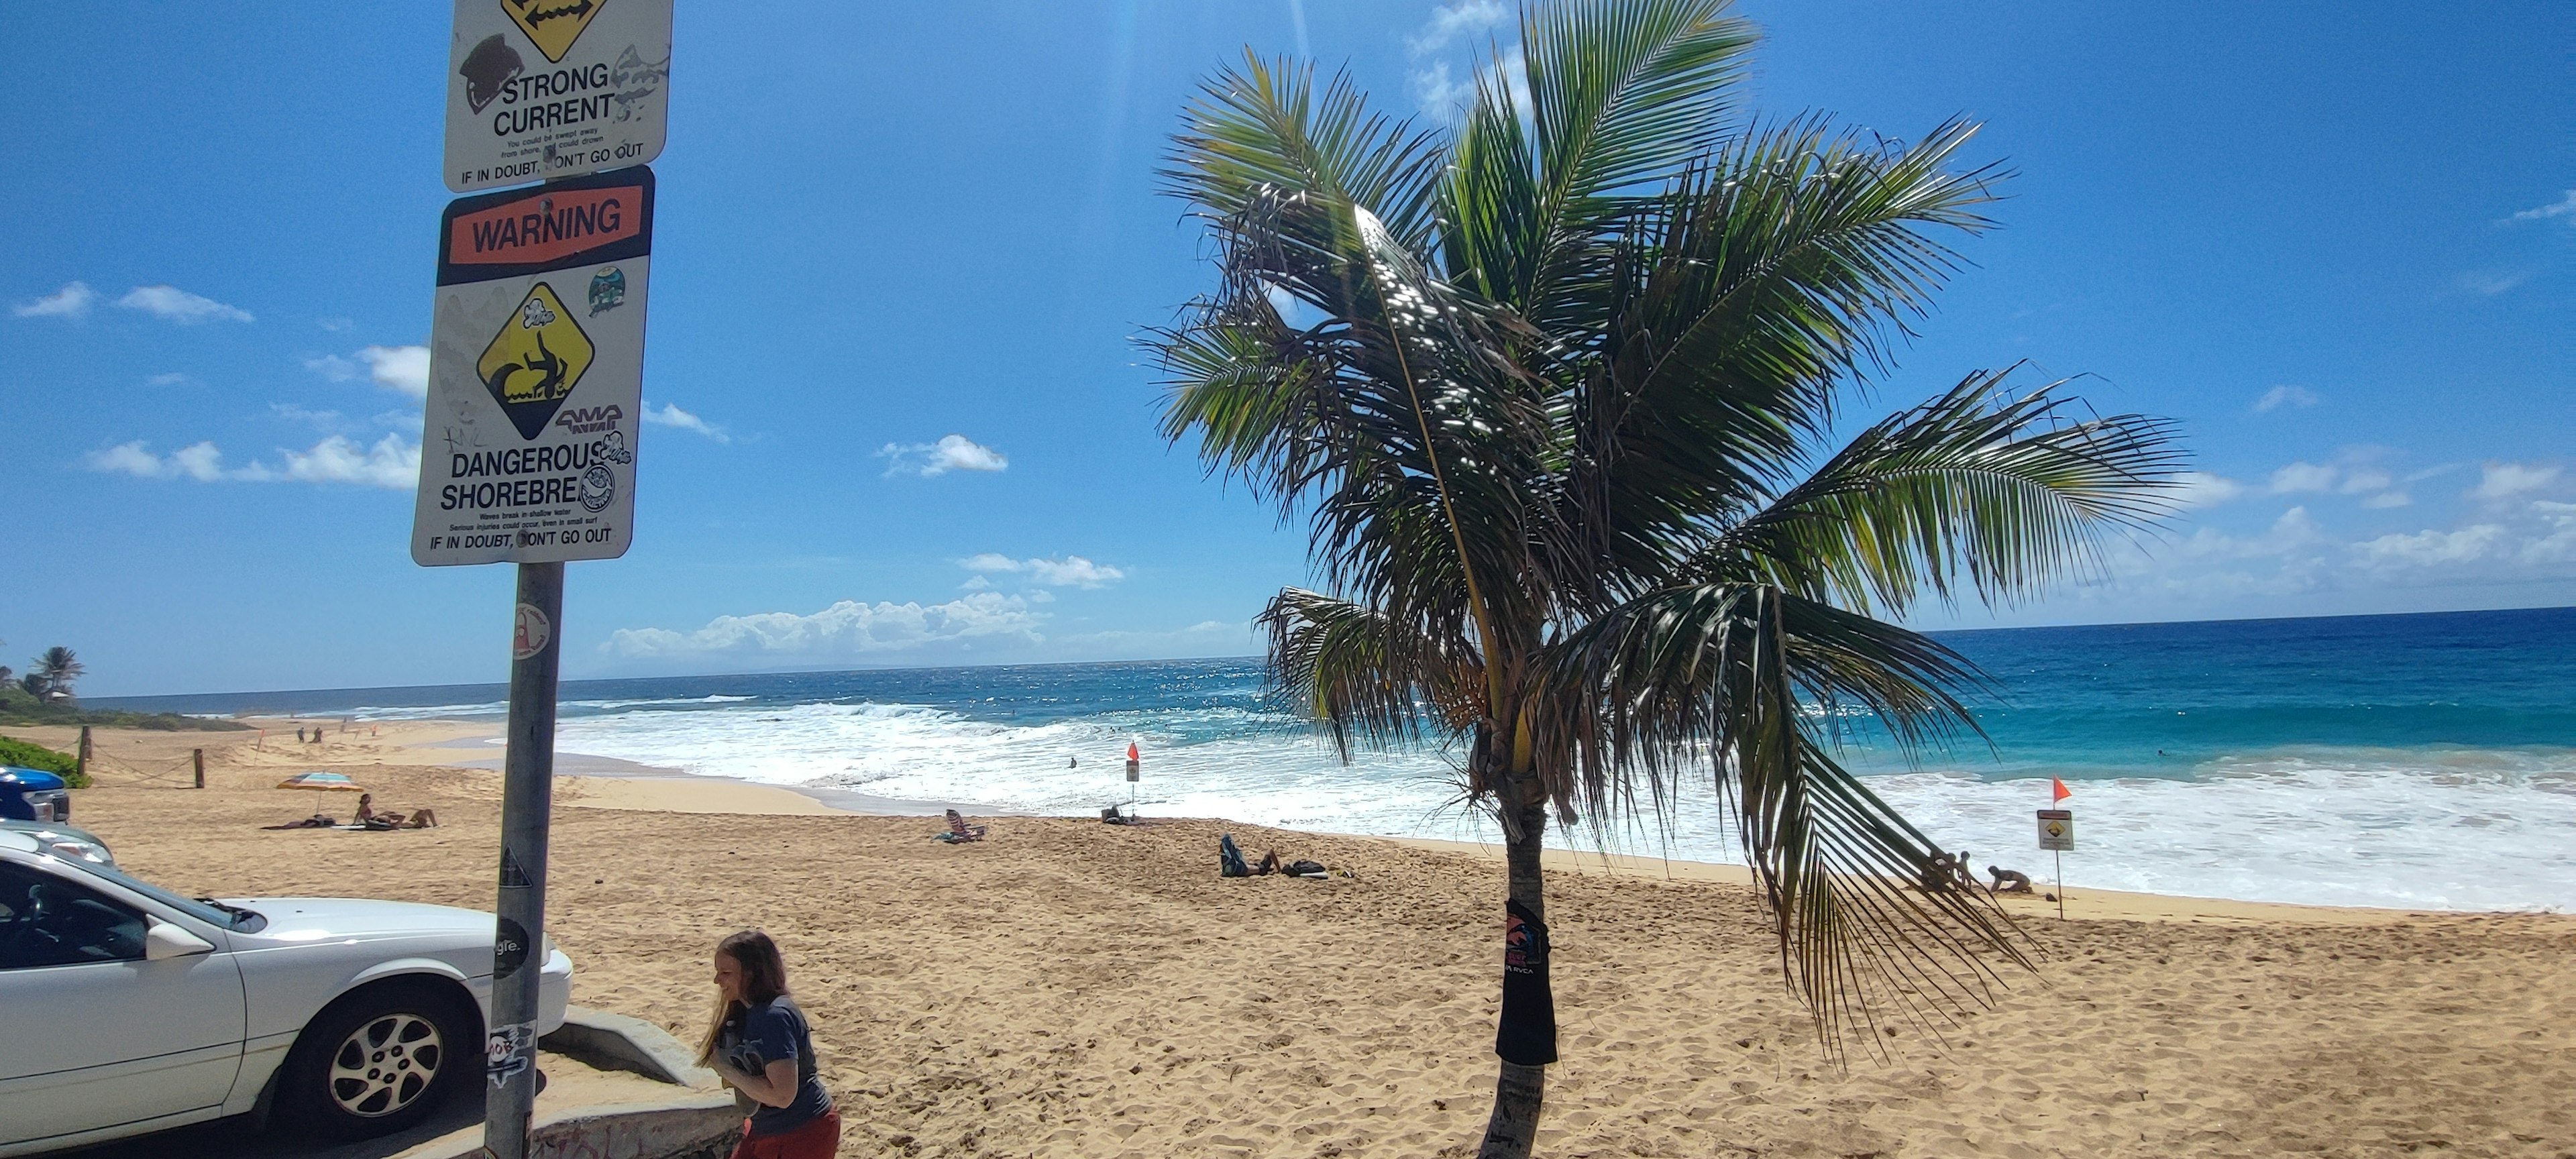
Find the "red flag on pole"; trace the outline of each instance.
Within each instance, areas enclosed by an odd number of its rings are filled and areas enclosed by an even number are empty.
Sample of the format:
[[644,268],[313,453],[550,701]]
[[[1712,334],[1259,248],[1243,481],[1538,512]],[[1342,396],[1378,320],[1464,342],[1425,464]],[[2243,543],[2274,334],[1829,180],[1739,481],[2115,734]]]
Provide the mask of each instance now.
[[2071,792],[2061,779],[2052,776],[2052,784],[2053,790],[2052,803],[2061,802],[2071,796]]
[[1140,756],[1137,744],[1132,741],[1127,750],[1126,759],[1131,762],[1139,761]]

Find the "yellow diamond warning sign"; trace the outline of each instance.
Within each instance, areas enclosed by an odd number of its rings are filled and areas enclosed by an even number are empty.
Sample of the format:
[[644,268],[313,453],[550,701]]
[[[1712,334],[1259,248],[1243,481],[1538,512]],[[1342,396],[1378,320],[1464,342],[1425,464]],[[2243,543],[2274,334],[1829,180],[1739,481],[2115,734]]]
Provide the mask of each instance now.
[[537,282],[485,349],[476,366],[479,378],[525,439],[536,439],[597,356],[595,346],[547,282]]
[[503,10],[550,62],[560,63],[568,51],[604,5],[605,0],[497,0]]

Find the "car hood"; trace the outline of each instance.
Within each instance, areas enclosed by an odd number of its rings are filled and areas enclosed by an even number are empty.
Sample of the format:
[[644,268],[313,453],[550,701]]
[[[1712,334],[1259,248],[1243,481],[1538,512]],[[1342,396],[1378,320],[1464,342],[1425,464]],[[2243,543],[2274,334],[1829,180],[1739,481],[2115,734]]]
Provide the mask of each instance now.
[[493,914],[452,907],[369,899],[289,897],[285,898],[225,898],[224,903],[260,913],[268,923],[254,935],[265,941],[291,942],[346,938],[418,935],[459,936],[489,944],[496,928]]

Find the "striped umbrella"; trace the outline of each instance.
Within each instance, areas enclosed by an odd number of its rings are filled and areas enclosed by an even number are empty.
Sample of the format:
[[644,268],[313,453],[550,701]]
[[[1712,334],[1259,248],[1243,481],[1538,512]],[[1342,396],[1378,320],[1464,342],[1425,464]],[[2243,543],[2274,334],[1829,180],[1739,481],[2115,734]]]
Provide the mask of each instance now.
[[309,771],[291,776],[278,784],[277,789],[303,789],[325,791],[364,791],[362,787],[341,772]]

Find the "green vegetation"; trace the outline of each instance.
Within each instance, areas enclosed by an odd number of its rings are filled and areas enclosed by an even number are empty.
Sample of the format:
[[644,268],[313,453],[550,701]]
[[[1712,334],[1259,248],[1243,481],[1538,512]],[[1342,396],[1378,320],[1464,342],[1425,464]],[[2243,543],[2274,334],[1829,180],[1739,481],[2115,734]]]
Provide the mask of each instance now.
[[54,773],[64,777],[70,788],[89,788],[89,779],[78,771],[78,761],[73,755],[55,751],[33,743],[0,736],[0,764]]
[[73,686],[87,669],[70,647],[53,646],[32,661],[37,667],[10,683],[11,670],[0,665],[0,724],[120,727],[164,731],[237,731],[251,727],[231,720],[198,718],[172,713],[143,714],[127,711],[82,709],[73,695]]
[[[1541,838],[1551,816],[1605,836],[1706,792],[1728,811],[1773,914],[1785,973],[1830,1052],[1872,1033],[1883,1011],[1918,1022],[1985,1001],[1997,963],[2026,960],[1997,911],[1954,885],[1946,855],[1836,758],[1851,717],[1872,717],[1908,751],[1977,733],[1963,697],[1980,679],[1964,656],[1897,623],[1925,602],[2024,600],[2093,565],[2101,541],[2159,519],[2181,460],[2166,423],[2136,415],[2096,417],[2060,383],[2014,387],[2012,371],[1982,371],[1835,444],[1905,332],[1959,260],[1942,237],[1982,232],[2000,173],[1957,162],[1975,127],[1954,121],[1907,145],[1811,116],[1764,122],[1737,107],[1755,31],[1718,0],[1605,0],[1525,9],[1519,60],[1492,59],[1455,128],[1422,131],[1375,114],[1344,79],[1316,90],[1311,69],[1253,58],[1212,78],[1185,113],[1163,176],[1210,233],[1218,285],[1151,341],[1171,389],[1163,431],[1310,528],[1310,555],[1324,591],[1282,590],[1263,615],[1274,684],[1343,746],[1432,742],[1459,756],[1470,800],[1496,814],[1507,842],[1509,901],[1542,915]],[[1527,1156],[1539,1121],[1549,1047],[1503,1062],[1481,1156]]]
[[165,731],[240,731],[252,727],[229,719],[192,717],[169,712],[149,714],[128,711],[83,709],[75,703],[43,703],[16,686],[0,687],[0,725],[34,726],[39,725],[118,727]]

